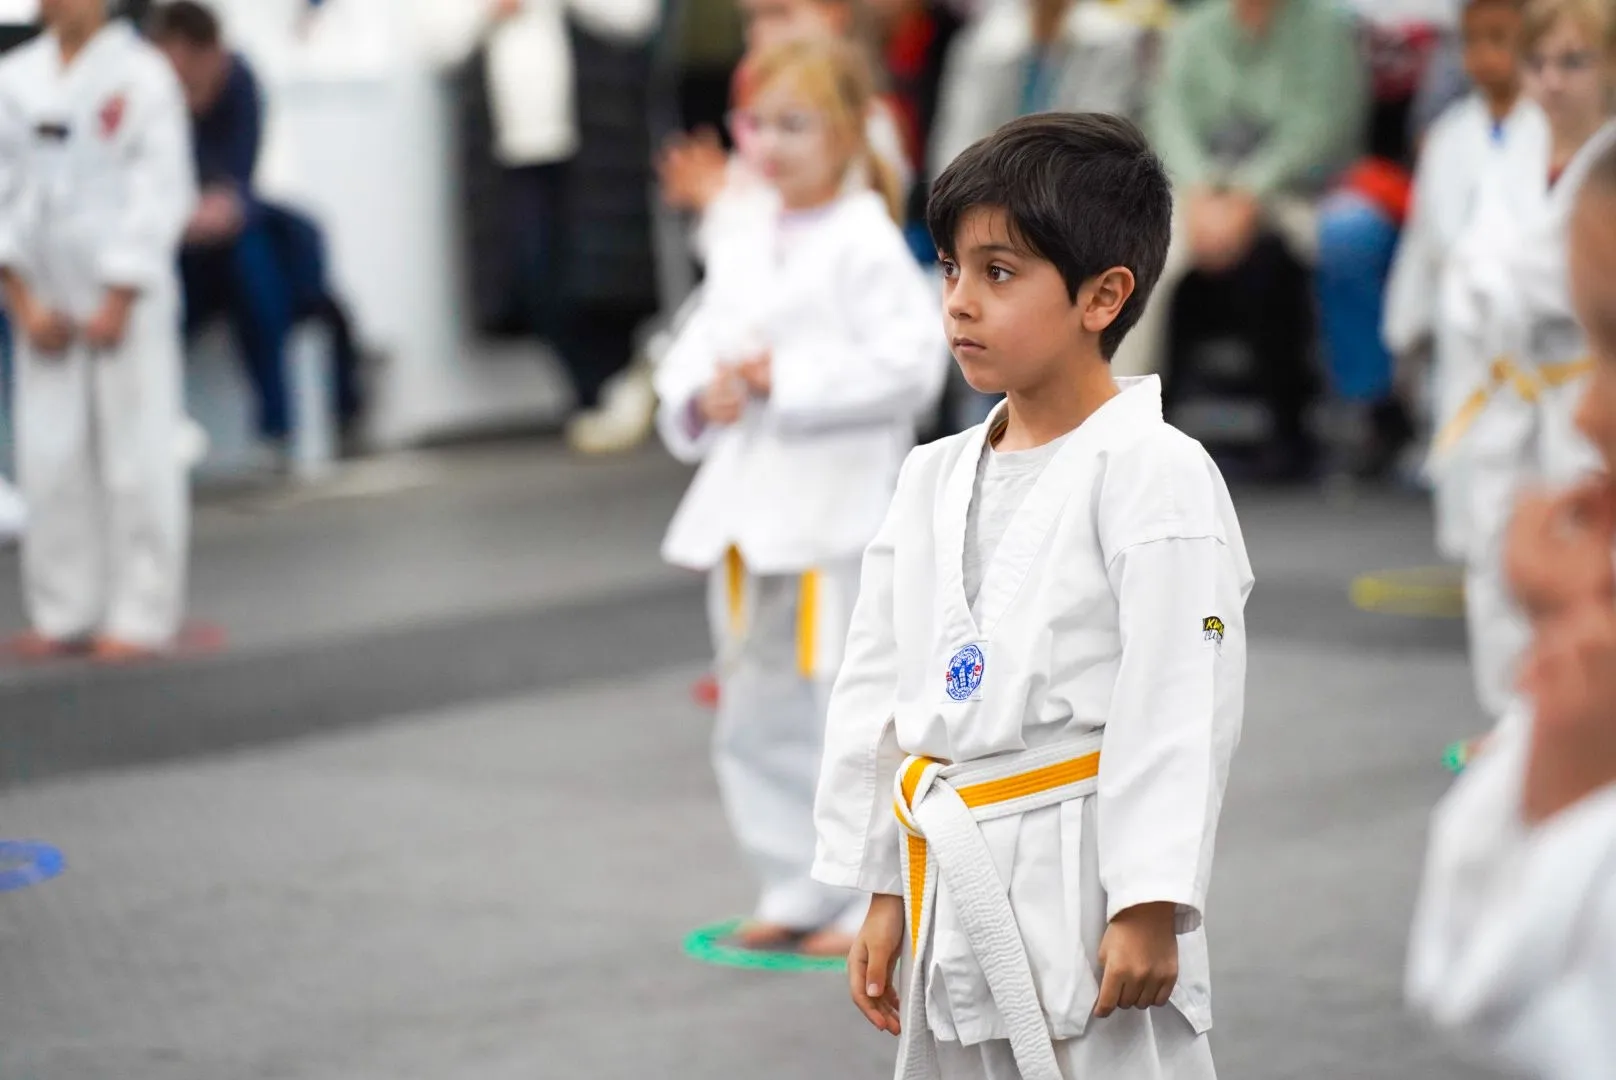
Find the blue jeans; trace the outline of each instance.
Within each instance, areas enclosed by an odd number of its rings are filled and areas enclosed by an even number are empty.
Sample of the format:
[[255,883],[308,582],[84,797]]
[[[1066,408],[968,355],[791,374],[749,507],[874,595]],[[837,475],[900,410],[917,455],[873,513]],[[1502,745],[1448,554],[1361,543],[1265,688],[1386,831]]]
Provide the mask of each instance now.
[[1399,229],[1379,208],[1355,193],[1341,193],[1326,201],[1320,213],[1316,286],[1332,386],[1339,398],[1356,402],[1374,402],[1388,397],[1392,391],[1393,361],[1381,338],[1384,295],[1397,242]]
[[257,215],[232,243],[216,247],[187,249],[180,260],[185,296],[187,334],[193,333],[211,318],[221,315],[228,320],[241,352],[258,402],[258,424],[261,435],[277,440],[286,437],[291,427],[291,405],[287,382],[286,349],[293,323],[291,291],[271,233],[262,215]]

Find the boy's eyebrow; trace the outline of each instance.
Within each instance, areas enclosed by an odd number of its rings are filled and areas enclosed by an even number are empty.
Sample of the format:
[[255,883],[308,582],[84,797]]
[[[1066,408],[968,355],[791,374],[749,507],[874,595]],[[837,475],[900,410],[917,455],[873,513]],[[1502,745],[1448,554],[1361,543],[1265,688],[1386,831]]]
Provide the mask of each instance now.
[[1021,256],[1026,256],[1027,252],[1019,247],[1002,243],[988,243],[986,244],[969,245],[965,250],[970,253],[977,254],[1003,254]]

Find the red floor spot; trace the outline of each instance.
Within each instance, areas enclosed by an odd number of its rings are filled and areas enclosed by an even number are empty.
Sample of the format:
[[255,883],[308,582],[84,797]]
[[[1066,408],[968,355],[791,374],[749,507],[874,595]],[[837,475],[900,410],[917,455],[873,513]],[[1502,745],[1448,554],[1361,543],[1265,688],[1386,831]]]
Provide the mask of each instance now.
[[691,692],[693,699],[700,705],[707,708],[716,708],[719,701],[719,685],[715,676],[707,675],[697,681],[693,686]]
[[[0,663],[24,666],[39,666],[92,660],[90,642],[60,643],[47,643],[30,631],[13,636],[0,644]],[[172,649],[168,653],[147,658],[107,661],[110,666],[126,666],[159,662],[165,659],[205,656],[222,652],[227,644],[227,634],[221,626],[210,622],[197,621],[184,624]]]

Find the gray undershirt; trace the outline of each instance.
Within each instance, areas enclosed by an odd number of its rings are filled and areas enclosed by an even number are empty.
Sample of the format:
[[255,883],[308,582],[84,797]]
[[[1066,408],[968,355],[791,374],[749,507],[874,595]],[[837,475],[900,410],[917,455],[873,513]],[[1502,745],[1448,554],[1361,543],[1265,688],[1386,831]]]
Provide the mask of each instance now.
[[979,461],[966,523],[963,563],[963,575],[966,597],[973,614],[977,615],[977,600],[985,574],[1009,525],[1045,469],[1067,439],[1069,434],[1037,448],[1013,452],[1000,452],[989,446],[984,448]]

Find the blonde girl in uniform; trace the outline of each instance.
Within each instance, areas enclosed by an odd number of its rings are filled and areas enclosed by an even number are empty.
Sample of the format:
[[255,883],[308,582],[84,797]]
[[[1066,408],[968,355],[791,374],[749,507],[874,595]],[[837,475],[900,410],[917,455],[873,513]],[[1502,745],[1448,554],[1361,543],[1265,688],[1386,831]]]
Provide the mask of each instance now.
[[871,98],[870,73],[858,54],[843,42],[813,40],[785,43],[758,54],[749,70],[747,96],[732,120],[767,184],[767,197],[736,204],[733,211],[748,218],[722,230],[708,256],[708,287],[657,372],[660,431],[673,454],[701,466],[670,527],[662,553],[670,563],[710,574],[710,617],[720,640],[718,721],[713,750],[720,793],[738,844],[762,888],[752,916],[736,935],[742,946],[844,956],[863,910],[858,896],[811,880],[815,833],[812,815],[830,685],[839,665],[862,552],[879,526],[920,416],[941,390],[946,354],[933,291],[898,230],[899,185],[868,144],[865,120]]

